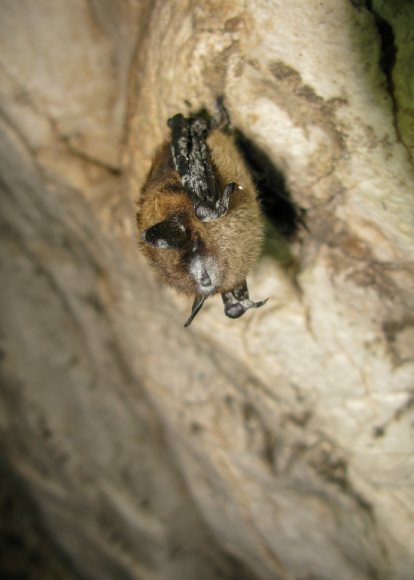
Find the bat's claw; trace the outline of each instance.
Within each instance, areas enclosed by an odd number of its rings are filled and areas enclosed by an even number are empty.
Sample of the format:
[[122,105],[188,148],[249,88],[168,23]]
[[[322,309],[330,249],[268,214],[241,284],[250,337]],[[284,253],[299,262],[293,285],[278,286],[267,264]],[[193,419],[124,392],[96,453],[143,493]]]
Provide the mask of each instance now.
[[261,301],[255,302],[250,300],[238,301],[230,301],[225,304],[225,315],[230,318],[238,318],[244,314],[248,310],[252,308],[258,308],[262,306],[267,303],[267,299]]
[[246,280],[241,284],[230,291],[222,293],[222,299],[223,299],[225,315],[233,319],[241,316],[248,310],[252,308],[258,308],[266,304],[268,299],[256,302],[250,300]]
[[205,222],[212,221],[218,219],[222,217],[227,213],[229,206],[231,194],[237,189],[241,189],[243,188],[234,182],[230,182],[232,183],[227,184],[224,190],[221,198],[216,202],[214,207],[208,206],[204,204],[195,205],[195,213],[197,217],[201,221]]
[[190,325],[197,314],[201,309],[204,303],[205,299],[205,297],[201,295],[197,295],[194,300],[191,313],[190,316],[184,325],[184,327],[188,327]]

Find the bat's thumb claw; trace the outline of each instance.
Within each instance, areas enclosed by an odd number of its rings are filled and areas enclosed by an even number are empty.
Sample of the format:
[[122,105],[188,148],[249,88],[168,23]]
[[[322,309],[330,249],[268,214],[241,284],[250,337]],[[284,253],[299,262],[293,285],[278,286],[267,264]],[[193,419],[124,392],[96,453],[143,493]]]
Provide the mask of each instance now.
[[249,299],[245,299],[238,301],[228,301],[225,305],[225,315],[231,318],[237,318],[241,316],[248,310],[252,308],[258,308],[266,304],[268,299],[261,301],[255,302]]

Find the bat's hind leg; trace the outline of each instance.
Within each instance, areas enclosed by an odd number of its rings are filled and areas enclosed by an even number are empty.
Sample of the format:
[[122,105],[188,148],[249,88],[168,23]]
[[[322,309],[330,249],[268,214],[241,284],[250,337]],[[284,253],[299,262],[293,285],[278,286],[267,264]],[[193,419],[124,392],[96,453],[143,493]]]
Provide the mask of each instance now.
[[249,308],[258,308],[264,305],[267,301],[267,299],[261,301],[255,302],[249,299],[249,294],[246,281],[243,281],[241,284],[230,291],[222,293],[222,297],[224,305],[224,310],[227,317],[232,318],[237,318],[243,315]]
[[222,95],[217,98],[215,104],[215,109],[216,113],[214,117],[211,121],[211,125],[212,129],[219,129],[225,131],[230,131],[232,128],[230,117],[228,112],[224,104],[224,96]]

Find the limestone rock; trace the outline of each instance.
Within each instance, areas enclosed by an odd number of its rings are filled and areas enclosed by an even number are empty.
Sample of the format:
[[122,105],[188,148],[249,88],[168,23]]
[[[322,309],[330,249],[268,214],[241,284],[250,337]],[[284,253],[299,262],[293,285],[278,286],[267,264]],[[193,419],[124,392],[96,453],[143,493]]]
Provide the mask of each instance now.
[[[397,50],[406,42],[406,26],[414,11],[389,2],[382,9],[365,2],[241,2],[237,0],[193,2],[78,1],[69,3],[6,1],[0,6],[1,168],[1,303],[2,307],[0,427],[4,460],[36,505],[44,528],[71,571],[92,579],[141,578],[170,580],[228,578],[264,580],[288,578],[409,580],[413,570],[414,500],[413,418],[414,400],[414,204],[410,128],[400,115],[410,107],[399,68],[407,65],[408,46],[383,68],[384,40],[378,18],[387,23]],[[249,280],[252,297],[269,297],[268,305],[236,321],[225,319],[219,298],[210,299],[190,330],[182,328],[191,304],[160,285],[135,247],[134,204],[156,148],[168,134],[166,119],[174,113],[213,107],[216,96],[224,94],[234,127],[264,152],[283,175],[293,202],[304,211],[306,225],[290,243],[291,263],[281,262],[273,251],[265,253]]]

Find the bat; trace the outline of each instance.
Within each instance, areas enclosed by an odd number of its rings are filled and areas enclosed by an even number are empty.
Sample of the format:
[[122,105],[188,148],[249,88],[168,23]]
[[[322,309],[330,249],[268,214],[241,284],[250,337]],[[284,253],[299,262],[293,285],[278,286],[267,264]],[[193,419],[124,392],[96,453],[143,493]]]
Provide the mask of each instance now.
[[158,149],[137,203],[137,222],[140,248],[163,282],[194,299],[191,313],[184,326],[188,327],[209,296],[221,293],[226,316],[237,319],[249,309],[263,306],[267,300],[256,302],[250,300],[246,280],[246,276],[259,257],[264,237],[261,211],[252,179],[229,129],[229,118],[222,99],[218,99],[218,115],[216,119],[200,115],[185,117],[180,113],[168,120],[172,138]]

